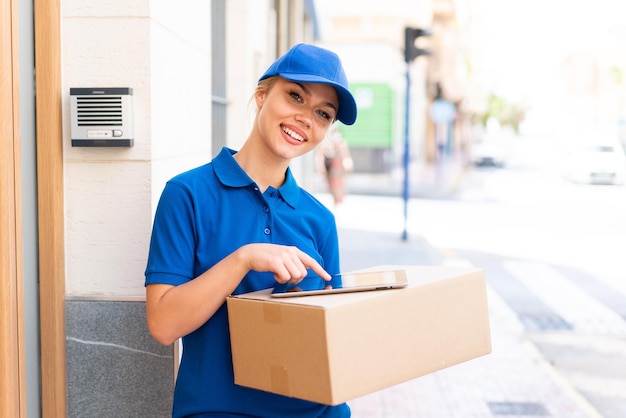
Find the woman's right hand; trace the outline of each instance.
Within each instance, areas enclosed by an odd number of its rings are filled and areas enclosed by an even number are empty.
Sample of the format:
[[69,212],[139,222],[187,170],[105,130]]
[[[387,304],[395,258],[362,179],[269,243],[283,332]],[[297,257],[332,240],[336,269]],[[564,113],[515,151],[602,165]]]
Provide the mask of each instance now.
[[282,245],[257,243],[246,245],[240,248],[241,255],[249,270],[264,272],[273,272],[275,280],[279,283],[297,284],[308,275],[307,269],[311,269],[318,275],[325,280],[329,281],[331,277],[316,260],[296,247]]

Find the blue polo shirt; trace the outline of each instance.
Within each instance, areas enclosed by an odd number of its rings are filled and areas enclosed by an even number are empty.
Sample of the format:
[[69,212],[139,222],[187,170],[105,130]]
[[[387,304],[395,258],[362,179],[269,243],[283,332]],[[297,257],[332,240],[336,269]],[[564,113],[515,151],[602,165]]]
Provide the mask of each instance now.
[[[250,243],[271,243],[295,246],[315,259],[331,274],[339,273],[338,237],[334,217],[331,212],[311,195],[299,187],[288,168],[285,183],[278,189],[269,187],[263,194],[233,158],[234,150],[224,148],[212,162],[176,176],[167,183],[161,196],[155,216],[146,271],[146,285],[155,283],[179,285],[194,279],[241,246]],[[350,417],[350,408],[345,404],[333,407],[234,385],[227,312],[225,303],[203,326],[183,338],[183,354],[177,378],[174,396],[173,417],[265,417],[269,418],[320,417]],[[275,283],[273,273],[251,271],[243,279],[232,294],[238,294],[272,287]]]

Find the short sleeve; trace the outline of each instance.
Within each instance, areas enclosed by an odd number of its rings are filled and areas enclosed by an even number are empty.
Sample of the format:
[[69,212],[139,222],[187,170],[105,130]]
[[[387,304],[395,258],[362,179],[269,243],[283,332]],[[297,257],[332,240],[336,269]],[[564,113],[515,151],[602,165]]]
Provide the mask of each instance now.
[[178,285],[193,279],[196,242],[196,220],[192,195],[188,190],[178,183],[171,181],[166,184],[159,201],[155,215],[149,249],[147,265],[145,272],[145,285],[156,283]]

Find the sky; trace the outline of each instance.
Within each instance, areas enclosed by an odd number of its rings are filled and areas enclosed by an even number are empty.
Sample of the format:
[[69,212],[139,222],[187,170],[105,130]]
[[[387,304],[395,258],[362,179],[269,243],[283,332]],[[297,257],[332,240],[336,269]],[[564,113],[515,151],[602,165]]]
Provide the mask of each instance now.
[[[556,82],[555,77],[559,77],[559,68],[564,57],[574,49],[593,49],[614,48],[619,42],[626,47],[626,0],[620,0],[487,0],[481,0],[482,27],[482,45],[485,66],[490,70],[486,75],[506,96],[519,97],[537,89],[537,85],[546,90]],[[621,31],[621,37],[615,36]]]
[[567,113],[556,115],[561,110],[566,113],[567,100],[562,69],[564,58],[573,51],[580,50],[599,52],[610,51],[608,56],[626,70],[626,0],[479,0],[481,19],[480,27],[483,77],[482,83],[497,94],[510,100],[525,103],[532,109],[529,113],[529,120],[543,126],[568,117]]

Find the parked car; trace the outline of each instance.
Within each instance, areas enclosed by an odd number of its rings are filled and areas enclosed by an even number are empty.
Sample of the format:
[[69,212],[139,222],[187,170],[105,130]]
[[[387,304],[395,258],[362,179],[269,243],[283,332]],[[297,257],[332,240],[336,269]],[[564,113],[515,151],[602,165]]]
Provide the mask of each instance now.
[[565,177],[569,180],[575,183],[588,184],[610,184],[619,185],[624,184],[626,177],[626,155],[617,137],[610,137],[590,139],[582,141],[572,144],[572,150],[566,155],[565,168]]
[[475,139],[471,146],[470,152],[472,163],[477,166],[496,166],[501,167],[505,165],[509,156],[512,142],[513,133],[506,129],[501,127],[499,123],[494,119],[490,118],[485,129],[475,131]]
[[486,136],[475,141],[472,145],[471,152],[472,163],[477,166],[494,166],[501,167],[505,165],[508,153],[508,147],[504,139],[500,138]]

